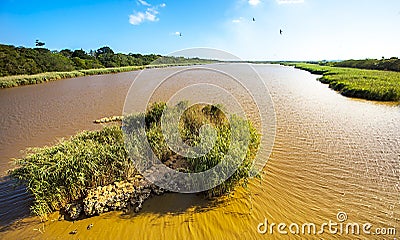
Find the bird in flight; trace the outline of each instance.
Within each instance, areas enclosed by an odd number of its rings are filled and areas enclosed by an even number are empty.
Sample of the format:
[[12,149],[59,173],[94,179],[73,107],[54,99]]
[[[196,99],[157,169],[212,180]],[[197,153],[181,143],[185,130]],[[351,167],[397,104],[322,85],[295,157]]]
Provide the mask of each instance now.
[[283,32],[281,28],[280,30],[280,34],[281,36]]
[[255,18],[253,16],[253,22],[255,22]]

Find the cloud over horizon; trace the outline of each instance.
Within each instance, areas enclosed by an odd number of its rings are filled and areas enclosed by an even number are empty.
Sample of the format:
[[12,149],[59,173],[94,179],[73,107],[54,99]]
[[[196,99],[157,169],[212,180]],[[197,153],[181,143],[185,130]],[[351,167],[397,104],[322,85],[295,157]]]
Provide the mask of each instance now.
[[159,13],[158,9],[166,7],[166,4],[164,3],[154,6],[147,2],[143,0],[139,0],[137,1],[138,5],[145,6],[147,7],[145,11],[140,11],[132,13],[134,14],[129,15],[129,23],[133,25],[139,25],[144,22],[146,21],[153,22],[159,21],[159,19],[157,16]]

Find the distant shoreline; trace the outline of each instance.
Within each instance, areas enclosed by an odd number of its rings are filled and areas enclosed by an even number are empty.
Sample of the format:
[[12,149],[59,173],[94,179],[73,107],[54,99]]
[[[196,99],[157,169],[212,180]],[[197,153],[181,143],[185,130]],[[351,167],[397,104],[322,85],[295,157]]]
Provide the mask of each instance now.
[[0,77],[0,89],[11,88],[21,86],[30,85],[59,80],[78,77],[109,74],[125,72],[136,71],[145,69],[160,68],[173,67],[178,66],[182,66],[203,65],[208,63],[193,63],[171,64],[159,64],[155,65],[133,66],[110,68],[102,68],[82,70],[78,70],[66,72],[48,72],[31,75],[19,75]]
[[[270,64],[280,64],[286,66],[292,66],[298,69],[304,70],[314,74],[323,75],[318,80],[323,83],[329,84],[330,88],[337,91],[344,96],[368,100],[383,101],[400,101],[400,72],[354,68],[326,66],[315,64],[303,63],[268,62]],[[39,84],[46,82],[78,77],[136,71],[146,69],[171,67],[180,66],[187,66],[208,64],[208,62],[202,63],[160,64],[154,65],[132,66],[109,68],[100,68],[94,69],[78,70],[67,72],[49,72],[30,75],[19,75],[0,77],[0,88],[9,88],[27,85]],[[255,64],[256,62],[239,62],[240,63],[248,63]],[[227,61],[219,63],[236,63]],[[256,63],[267,63],[267,62],[258,62]]]

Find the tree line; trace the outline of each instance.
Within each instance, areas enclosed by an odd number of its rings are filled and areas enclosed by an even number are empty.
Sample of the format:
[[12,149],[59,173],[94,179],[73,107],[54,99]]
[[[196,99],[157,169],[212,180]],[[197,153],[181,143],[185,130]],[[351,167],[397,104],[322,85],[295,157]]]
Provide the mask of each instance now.
[[[161,57],[161,55],[152,54],[146,55],[128,53],[130,54],[115,53],[111,48],[106,46],[98,49],[87,52],[81,49],[75,50],[66,49],[59,51],[51,51],[45,48],[33,48],[17,47],[9,45],[0,44],[0,76],[20,75],[25,74],[29,75],[46,72],[63,72],[76,70],[102,68],[148,65],[157,59]],[[167,61],[176,61],[172,58],[171,58]]]

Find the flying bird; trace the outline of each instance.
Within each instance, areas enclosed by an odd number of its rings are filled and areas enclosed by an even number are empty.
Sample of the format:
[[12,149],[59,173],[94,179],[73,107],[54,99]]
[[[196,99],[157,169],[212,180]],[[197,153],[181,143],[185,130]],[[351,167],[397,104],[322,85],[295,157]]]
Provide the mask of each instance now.
[[255,22],[255,18],[253,16],[253,22]]
[[281,36],[283,32],[281,28],[280,30],[280,34]]

